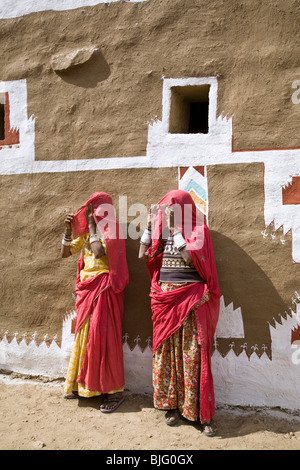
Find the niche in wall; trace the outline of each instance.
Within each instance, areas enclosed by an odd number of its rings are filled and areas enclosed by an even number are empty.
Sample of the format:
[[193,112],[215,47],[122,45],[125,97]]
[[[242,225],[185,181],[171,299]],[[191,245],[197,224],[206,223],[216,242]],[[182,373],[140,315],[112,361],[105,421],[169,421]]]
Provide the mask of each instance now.
[[171,100],[169,124],[169,133],[194,134],[208,134],[209,130],[209,96],[210,84],[205,84],[203,85],[197,85],[193,86],[189,85],[185,86],[175,86],[171,87]]

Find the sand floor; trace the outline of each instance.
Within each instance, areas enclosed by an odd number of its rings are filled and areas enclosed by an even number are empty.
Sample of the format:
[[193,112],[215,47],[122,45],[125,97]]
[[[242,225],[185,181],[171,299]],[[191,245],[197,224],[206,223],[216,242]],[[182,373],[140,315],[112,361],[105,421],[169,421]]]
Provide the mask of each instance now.
[[0,375],[1,416],[0,423],[0,450],[130,450],[134,451],[143,450],[195,451],[202,450],[300,450],[300,416],[279,410],[253,409],[221,407],[217,409],[215,419],[218,429],[218,435],[213,438],[208,438],[202,434],[199,424],[191,423],[183,419],[173,427],[167,426],[164,421],[164,412],[154,409],[152,405],[152,397],[148,395],[136,395],[126,391],[126,401],[112,414],[104,414],[99,411],[101,397],[87,399],[65,400],[62,396],[62,382],[47,383],[30,379],[25,380],[5,375]]

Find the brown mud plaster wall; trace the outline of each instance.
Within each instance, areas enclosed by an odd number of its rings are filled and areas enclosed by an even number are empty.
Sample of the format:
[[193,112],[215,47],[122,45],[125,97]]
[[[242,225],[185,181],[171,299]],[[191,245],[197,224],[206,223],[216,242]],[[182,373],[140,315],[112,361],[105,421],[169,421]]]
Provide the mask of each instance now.
[[[111,195],[118,211],[119,196],[127,196],[128,209],[134,203],[144,204],[148,207],[162,198],[165,192],[178,187],[177,168],[171,169],[153,169],[117,170],[5,176],[1,176],[0,195],[3,228],[0,234],[2,247],[2,254],[0,259],[1,273],[1,286],[0,333],[2,338],[6,330],[10,331],[7,339],[12,339],[14,333],[18,330],[18,340],[24,332],[28,334],[27,340],[31,340],[31,334],[37,331],[37,342],[43,341],[43,335],[48,334],[48,342],[56,335],[60,342],[63,317],[75,307],[73,296],[78,256],[65,259],[60,258],[61,241],[64,228],[64,219],[67,212],[75,212],[88,198],[94,191],[103,190]],[[126,242],[128,263],[130,274],[130,283],[125,292],[124,333],[129,333],[129,344],[133,347],[135,338],[140,335],[142,347],[146,345],[147,338],[152,335],[152,330],[149,291],[150,285],[148,275],[144,263],[138,260],[139,241],[128,238]],[[140,213],[128,218],[128,223],[132,222]]]
[[261,232],[265,229],[263,212],[264,204],[264,164],[256,163],[252,164],[208,166],[208,186],[210,211],[209,218],[213,241],[221,290],[227,305],[233,301],[234,308],[241,307],[244,324],[245,334],[245,339],[230,338],[226,339],[218,338],[219,349],[224,355],[229,351],[231,341],[235,343],[234,350],[238,354],[242,351],[241,346],[246,342],[248,346],[248,355],[253,352],[252,346],[256,344],[260,347],[264,344],[269,348],[265,351],[269,354],[271,349],[269,329],[269,323],[274,326],[274,318],[280,323],[280,314],[285,317],[285,311],[290,312],[289,308],[293,306],[291,301],[294,294],[299,288],[300,265],[293,263],[291,253],[291,234],[287,233],[285,245],[281,243],[282,230],[278,231],[274,239],[264,238]]
[[[293,104],[291,99],[293,81],[299,78],[300,6],[298,0],[273,1],[246,0],[242,3],[238,0],[227,2],[220,0],[151,0],[141,3],[118,2],[60,12],[49,11],[32,14],[19,18],[0,21],[1,63],[0,80],[13,80],[26,78],[28,82],[28,114],[36,116],[36,160],[112,157],[146,155],[147,122],[156,116],[161,117],[162,75],[168,78],[219,76],[218,113],[234,114],[234,145],[236,149],[299,146],[298,127],[300,107]],[[65,54],[87,46],[99,47],[99,52],[87,62],[65,72],[57,73],[51,68],[52,56]]]

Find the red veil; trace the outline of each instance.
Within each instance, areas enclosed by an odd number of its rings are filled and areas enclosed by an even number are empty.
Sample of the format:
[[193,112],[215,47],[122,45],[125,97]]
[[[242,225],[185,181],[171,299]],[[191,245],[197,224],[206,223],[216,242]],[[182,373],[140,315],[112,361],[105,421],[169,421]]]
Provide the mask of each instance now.
[[182,214],[177,214],[176,227],[181,230],[194,264],[200,275],[206,283],[192,283],[168,292],[162,292],[158,283],[163,253],[153,256],[158,251],[162,234],[167,225],[167,221],[160,210],[152,219],[152,244],[147,251],[150,256],[147,264],[151,279],[151,293],[150,291],[153,326],[153,352],[171,335],[180,327],[192,308],[203,301],[209,291],[209,299],[195,310],[198,333],[198,341],[201,346],[200,404],[200,416],[201,422],[208,422],[213,418],[215,409],[213,380],[211,370],[211,348],[218,318],[219,312],[220,293],[214,255],[213,247],[209,229],[199,216],[194,202],[189,193],[181,190],[175,190],[166,194],[157,206],[162,207],[166,204],[175,208],[175,218],[176,211]]
[[109,272],[110,284],[115,293],[123,291],[129,280],[124,237],[120,226],[115,217],[115,211],[112,202],[112,198],[104,192],[95,192],[77,212],[74,216],[72,222],[72,229],[74,238],[89,231],[86,219],[86,211],[90,203],[93,209],[93,215],[106,246],[109,265]]
[[80,272],[84,265],[82,255],[79,257],[76,284],[76,310],[77,318],[76,322],[75,335],[90,315],[90,321],[89,336],[84,361],[77,381],[85,384],[88,389],[106,393],[113,390],[121,389],[124,385],[124,376],[122,338],[122,324],[124,295],[123,291],[129,281],[129,277],[126,257],[125,242],[120,225],[116,220],[111,197],[103,192],[96,192],[89,199],[75,214],[72,221],[73,236],[75,238],[84,233],[88,233],[88,227],[85,215],[88,205],[92,204],[94,218],[106,245],[109,269],[109,273],[102,273],[81,282],[80,277]]

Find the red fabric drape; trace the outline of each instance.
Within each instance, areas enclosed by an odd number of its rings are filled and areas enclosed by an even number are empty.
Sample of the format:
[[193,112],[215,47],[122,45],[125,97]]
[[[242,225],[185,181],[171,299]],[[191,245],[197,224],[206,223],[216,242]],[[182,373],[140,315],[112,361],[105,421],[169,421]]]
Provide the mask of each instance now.
[[88,390],[93,391],[100,391],[103,393],[123,388],[125,382],[124,375],[122,337],[122,329],[123,307],[124,293],[116,293],[111,289],[108,273],[103,273],[87,280],[76,284],[77,301],[76,306],[77,315],[76,334],[87,317],[90,316],[90,321],[88,341],[84,360],[77,381],[85,384]]
[[[111,196],[104,192],[94,192],[90,197],[77,211],[73,218],[72,223],[72,227],[73,237],[76,238],[81,235],[88,232],[88,226],[86,218],[86,210],[91,203],[93,210],[93,214],[96,221],[96,213],[100,205],[109,205],[113,209],[112,200]],[[101,220],[98,215],[98,221]],[[112,209],[111,213],[115,212]]]
[[[122,323],[124,295],[123,291],[129,281],[124,238],[120,227],[115,218],[111,198],[105,193],[99,192],[93,194],[89,200],[78,211],[73,218],[73,235],[77,236],[88,231],[85,215],[88,204],[93,204],[94,217],[106,245],[109,268],[109,274],[103,273],[81,282],[80,277],[80,272],[84,266],[82,254],[79,259],[78,264],[76,284],[76,312],[77,318],[75,332],[75,336],[86,320],[90,315],[90,323],[88,340],[85,357],[77,381],[85,384],[90,391],[100,391],[104,393],[122,388],[124,384],[124,375],[122,337]],[[101,204],[110,205],[108,215],[100,216]]]
[[193,283],[168,292],[162,292],[158,283],[163,254],[152,256],[157,252],[163,231],[167,224],[166,218],[159,212],[152,220],[154,225],[152,244],[148,251],[150,258],[147,263],[151,279],[151,293],[150,291],[153,326],[153,353],[175,330],[180,327],[192,308],[201,301],[208,290],[210,298],[195,311],[198,330],[198,340],[201,347],[200,405],[200,416],[201,422],[208,422],[213,418],[215,407],[213,381],[211,369],[211,348],[219,313],[220,293],[211,236],[208,228],[197,213],[197,209],[189,193],[180,190],[176,190],[168,193],[158,204],[161,208],[165,204],[181,209],[181,219],[177,219],[177,226],[182,232],[194,264],[200,275],[206,283]]
[[88,225],[86,219],[86,211],[89,204],[93,206],[93,215],[98,228],[106,245],[109,267],[110,284],[113,290],[117,293],[123,291],[129,280],[128,268],[126,258],[125,240],[120,226],[115,217],[115,211],[113,206],[111,197],[107,194],[103,192],[95,192],[88,200],[77,212],[73,217],[72,224],[73,237],[75,238],[84,233],[88,233]]

